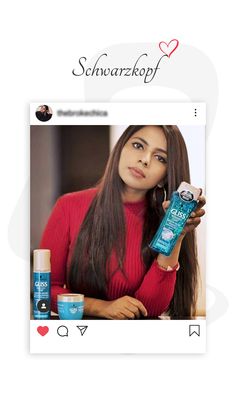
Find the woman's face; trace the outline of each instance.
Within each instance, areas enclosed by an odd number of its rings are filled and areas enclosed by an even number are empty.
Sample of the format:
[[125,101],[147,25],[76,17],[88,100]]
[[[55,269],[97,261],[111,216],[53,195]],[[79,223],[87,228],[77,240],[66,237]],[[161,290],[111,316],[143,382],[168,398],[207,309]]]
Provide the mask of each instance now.
[[145,194],[150,189],[154,187],[158,184],[162,185],[167,173],[167,142],[163,131],[160,127],[154,126],[145,126],[136,132],[127,142],[123,148],[121,153],[118,170],[119,170],[119,174],[126,186],[126,190]]

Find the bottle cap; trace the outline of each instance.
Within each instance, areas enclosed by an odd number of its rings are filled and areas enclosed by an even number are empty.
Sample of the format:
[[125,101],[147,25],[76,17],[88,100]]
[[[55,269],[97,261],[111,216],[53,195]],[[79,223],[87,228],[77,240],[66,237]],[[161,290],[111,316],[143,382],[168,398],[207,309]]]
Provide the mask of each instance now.
[[197,201],[201,193],[201,189],[195,187],[186,182],[181,182],[177,190],[184,201],[190,201],[194,200]]
[[48,249],[37,249],[33,251],[33,270],[34,272],[39,271],[50,272],[51,270],[51,265],[50,261],[51,251]]
[[79,302],[84,301],[84,295],[82,294],[70,293],[67,293],[63,294],[58,294],[57,297],[57,301],[61,302]]

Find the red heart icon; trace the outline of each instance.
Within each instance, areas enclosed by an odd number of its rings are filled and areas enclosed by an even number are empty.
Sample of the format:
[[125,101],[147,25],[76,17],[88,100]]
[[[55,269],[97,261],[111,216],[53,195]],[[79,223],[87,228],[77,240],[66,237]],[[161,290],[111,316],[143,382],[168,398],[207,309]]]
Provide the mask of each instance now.
[[37,329],[38,333],[42,336],[44,336],[48,333],[49,329],[47,326],[39,326]]
[[163,53],[170,57],[173,52],[175,51],[179,44],[179,41],[177,39],[173,39],[167,44],[166,42],[162,41],[159,43],[159,47]]

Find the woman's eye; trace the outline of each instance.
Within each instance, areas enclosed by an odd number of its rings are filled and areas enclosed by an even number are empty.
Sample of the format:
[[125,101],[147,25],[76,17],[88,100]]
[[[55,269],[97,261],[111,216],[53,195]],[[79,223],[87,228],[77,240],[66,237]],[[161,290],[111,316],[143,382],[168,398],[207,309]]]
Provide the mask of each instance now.
[[135,149],[143,149],[143,145],[141,143],[137,142],[133,142],[132,145]]
[[159,155],[155,155],[155,158],[162,163],[166,164],[167,162],[166,158],[162,157],[164,156]]

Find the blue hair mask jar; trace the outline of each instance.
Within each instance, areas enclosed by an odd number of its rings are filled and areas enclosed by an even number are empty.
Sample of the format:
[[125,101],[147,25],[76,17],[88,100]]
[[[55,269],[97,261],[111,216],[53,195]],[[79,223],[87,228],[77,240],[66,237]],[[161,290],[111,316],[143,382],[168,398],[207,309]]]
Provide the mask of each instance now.
[[58,294],[57,298],[58,313],[60,320],[78,320],[82,319],[84,310],[84,295],[80,294],[66,293],[68,294]]

